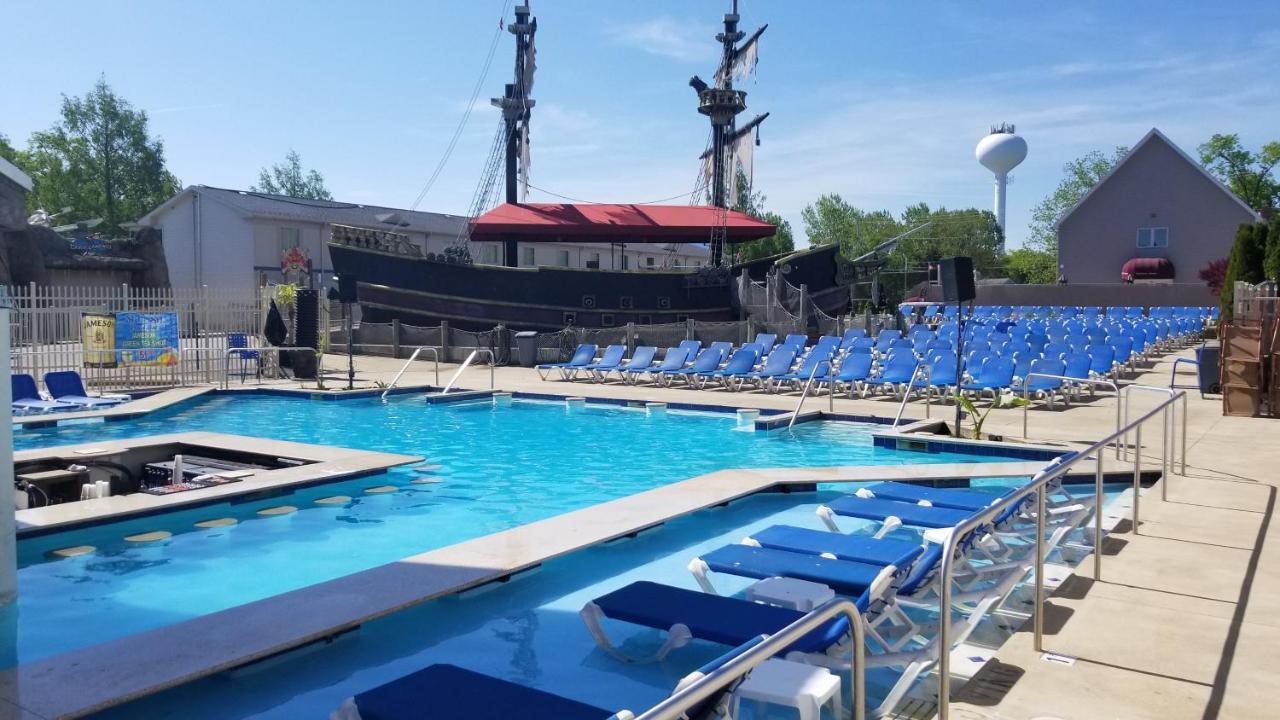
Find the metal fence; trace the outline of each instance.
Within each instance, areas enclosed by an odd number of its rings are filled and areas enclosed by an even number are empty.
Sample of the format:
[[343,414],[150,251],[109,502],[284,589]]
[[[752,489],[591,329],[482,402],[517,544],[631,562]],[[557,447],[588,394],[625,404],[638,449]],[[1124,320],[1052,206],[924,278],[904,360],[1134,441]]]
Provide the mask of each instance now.
[[[203,288],[141,288],[128,285],[91,287],[27,285],[5,287],[13,307],[10,319],[11,360],[14,373],[28,373],[38,378],[54,370],[75,370],[82,373],[88,385],[101,389],[168,387],[220,381],[228,334],[243,333],[252,345],[264,324],[266,292]],[[174,312],[178,315],[179,335],[178,362],[168,366],[132,365],[117,363],[117,367],[86,367],[81,336],[83,313],[127,312]]]

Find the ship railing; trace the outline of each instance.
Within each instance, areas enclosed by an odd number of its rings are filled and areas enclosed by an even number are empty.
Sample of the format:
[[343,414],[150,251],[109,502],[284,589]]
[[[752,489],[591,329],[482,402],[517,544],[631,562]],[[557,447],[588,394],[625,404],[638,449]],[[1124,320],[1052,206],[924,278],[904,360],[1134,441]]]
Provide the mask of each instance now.
[[475,360],[481,354],[489,356],[490,380],[490,389],[496,388],[495,377],[495,371],[496,359],[493,351],[483,348],[477,348],[471,352],[449,380],[440,394],[447,395],[452,388],[459,377]]
[[439,349],[435,347],[423,346],[416,348],[380,396],[384,401],[387,396],[395,387],[412,363],[416,361],[421,353],[426,352],[431,353],[434,363],[434,384],[439,387],[440,377],[440,360]]

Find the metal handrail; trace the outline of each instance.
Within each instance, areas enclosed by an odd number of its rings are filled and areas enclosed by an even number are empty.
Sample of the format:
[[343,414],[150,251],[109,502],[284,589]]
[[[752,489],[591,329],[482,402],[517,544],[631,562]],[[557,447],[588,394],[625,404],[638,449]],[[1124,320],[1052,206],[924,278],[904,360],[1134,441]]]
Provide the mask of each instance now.
[[486,354],[489,356],[490,378],[490,389],[496,388],[494,369],[496,362],[496,357],[491,350],[484,348],[478,348],[471,351],[462,364],[447,383],[441,393],[442,395],[446,395],[452,388],[457,379],[471,364],[475,359],[477,355]]
[[[1119,386],[1113,381],[1094,378],[1073,378],[1068,376],[1045,373],[1036,373],[1032,372],[1025,376],[1022,384],[1023,414],[1023,438],[1028,439],[1028,421],[1029,401],[1028,389],[1029,381],[1033,378],[1055,379],[1077,383],[1087,383],[1093,385],[1109,386],[1116,394],[1117,399],[1116,410],[1116,426],[1117,432],[1121,426],[1121,410],[1122,400]],[[1115,451],[1117,460],[1121,458],[1120,444],[1117,444]]]
[[303,351],[312,353],[316,358],[316,370],[318,379],[321,373],[320,362],[321,352],[314,348],[304,346],[300,347],[294,346],[269,346],[238,348],[226,348],[224,352],[224,359],[222,389],[225,390],[229,388],[229,369],[232,356],[239,353],[253,352],[263,354],[274,351],[277,355],[282,351]]
[[408,359],[394,378],[381,395],[381,399],[385,400],[387,396],[396,385],[400,379],[407,370],[411,363],[415,361],[420,353],[424,351],[428,351],[432,353],[435,364],[435,385],[439,386],[439,351],[436,347],[422,346],[415,349]]
[[824,626],[835,618],[842,616],[848,620],[851,629],[853,658],[851,665],[853,707],[851,711],[854,720],[865,720],[865,629],[863,619],[856,606],[850,600],[837,598],[829,600],[802,617],[693,682],[637,716],[635,720],[681,720],[690,709],[724,691],[729,685],[769,659],[782,653],[799,639]]
[[[791,429],[795,423],[810,389],[817,372],[825,366],[829,374],[831,370],[831,361],[821,361],[812,369],[803,389],[795,410],[793,412],[787,427]],[[834,407],[833,396],[829,406]]]
[[[1123,401],[1126,422],[1129,415],[1129,408],[1132,402],[1130,391],[1134,389],[1158,393],[1174,397],[1176,393],[1181,396],[1182,403],[1181,456],[1181,475],[1186,476],[1187,472],[1187,431],[1188,409],[1187,394],[1183,391],[1177,389],[1133,383],[1126,386],[1120,394]],[[1166,427],[1161,438],[1167,446],[1173,444],[1176,423],[1178,418],[1176,408],[1170,406],[1166,416]],[[1171,475],[1174,471],[1174,463],[1170,454],[1167,470]],[[1166,499],[1167,483],[1162,483],[1162,499]],[[1140,452],[1140,447],[1135,449],[1135,453]],[[1127,449],[1124,456],[1127,458]]]
[[[1001,500],[974,514],[949,531],[944,542],[939,578],[938,685],[938,719],[945,720],[949,717],[950,687],[950,613],[953,578],[959,541],[1033,494],[1037,495],[1035,557],[1035,577],[1034,650],[1043,653],[1044,566],[1045,558],[1044,543],[1046,506],[1045,489],[1049,482],[1065,475],[1071,467],[1093,455],[1100,464],[1103,449],[1110,443],[1119,443],[1131,430],[1141,442],[1141,426],[1179,399],[1174,395],[1140,417],[1067,459],[1057,458],[1036,474],[1028,484],[1004,496]],[[1140,453],[1134,462],[1133,534],[1139,531]],[[1095,469],[1095,513],[1100,514],[1102,510],[1102,484],[1100,467]],[[1101,535],[1094,538],[1094,554],[1101,555]],[[1100,568],[1099,559],[1095,556],[1095,566]],[[1167,445],[1163,450],[1167,456],[1170,450]]]
[[[912,389],[922,368],[926,369],[926,373],[930,373],[928,365],[922,361],[918,361],[904,393],[890,430],[896,430],[900,421]],[[929,406],[929,397],[926,384],[926,418],[930,417]]]

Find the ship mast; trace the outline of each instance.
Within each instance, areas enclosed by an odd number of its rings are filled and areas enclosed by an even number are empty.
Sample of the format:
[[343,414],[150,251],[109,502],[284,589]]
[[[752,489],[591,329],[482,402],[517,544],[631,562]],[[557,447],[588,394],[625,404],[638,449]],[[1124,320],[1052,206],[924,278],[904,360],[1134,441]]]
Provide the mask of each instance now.
[[[516,46],[514,82],[505,85],[503,98],[492,98],[490,103],[502,110],[505,133],[505,203],[517,204],[527,192],[529,153],[529,122],[534,101],[530,96],[535,66],[534,45],[537,23],[527,3],[515,7],[515,20],[506,29],[516,37]],[[512,237],[504,242],[504,265],[511,267],[517,266],[517,241]]]
[[733,150],[738,141],[755,129],[767,115],[758,117],[740,132],[735,129],[737,115],[746,109],[746,92],[732,88],[735,75],[744,74],[742,64],[755,55],[755,46],[764,28],[757,31],[741,47],[736,44],[747,35],[738,29],[739,20],[737,0],[733,0],[732,11],[723,15],[724,31],[715,35],[723,48],[720,66],[714,78],[715,86],[710,86],[696,75],[688,82],[698,95],[698,112],[709,117],[712,125],[711,147],[705,155],[710,154],[711,174],[710,202],[718,209],[710,240],[711,264],[716,267],[722,264],[727,236],[727,210],[732,200],[729,196],[730,174],[737,172]]

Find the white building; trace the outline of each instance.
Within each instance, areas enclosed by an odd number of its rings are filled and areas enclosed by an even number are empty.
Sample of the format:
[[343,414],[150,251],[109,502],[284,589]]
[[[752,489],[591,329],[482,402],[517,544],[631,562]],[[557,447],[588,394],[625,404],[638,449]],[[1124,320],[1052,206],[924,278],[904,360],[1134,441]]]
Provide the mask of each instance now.
[[[340,202],[307,199],[198,185],[190,186],[138,220],[137,226],[160,230],[172,287],[213,287],[250,289],[265,283],[282,281],[281,260],[288,249],[300,248],[311,261],[313,281],[324,287],[334,272],[326,246],[332,224],[384,229],[404,234],[428,253],[440,253],[458,237],[468,221],[467,217]],[[709,253],[704,245],[632,245],[625,248],[567,242],[520,243],[519,265],[643,269],[677,266],[700,267],[708,263]],[[477,263],[498,264],[502,261],[500,244],[491,242],[474,242],[471,250]]]

